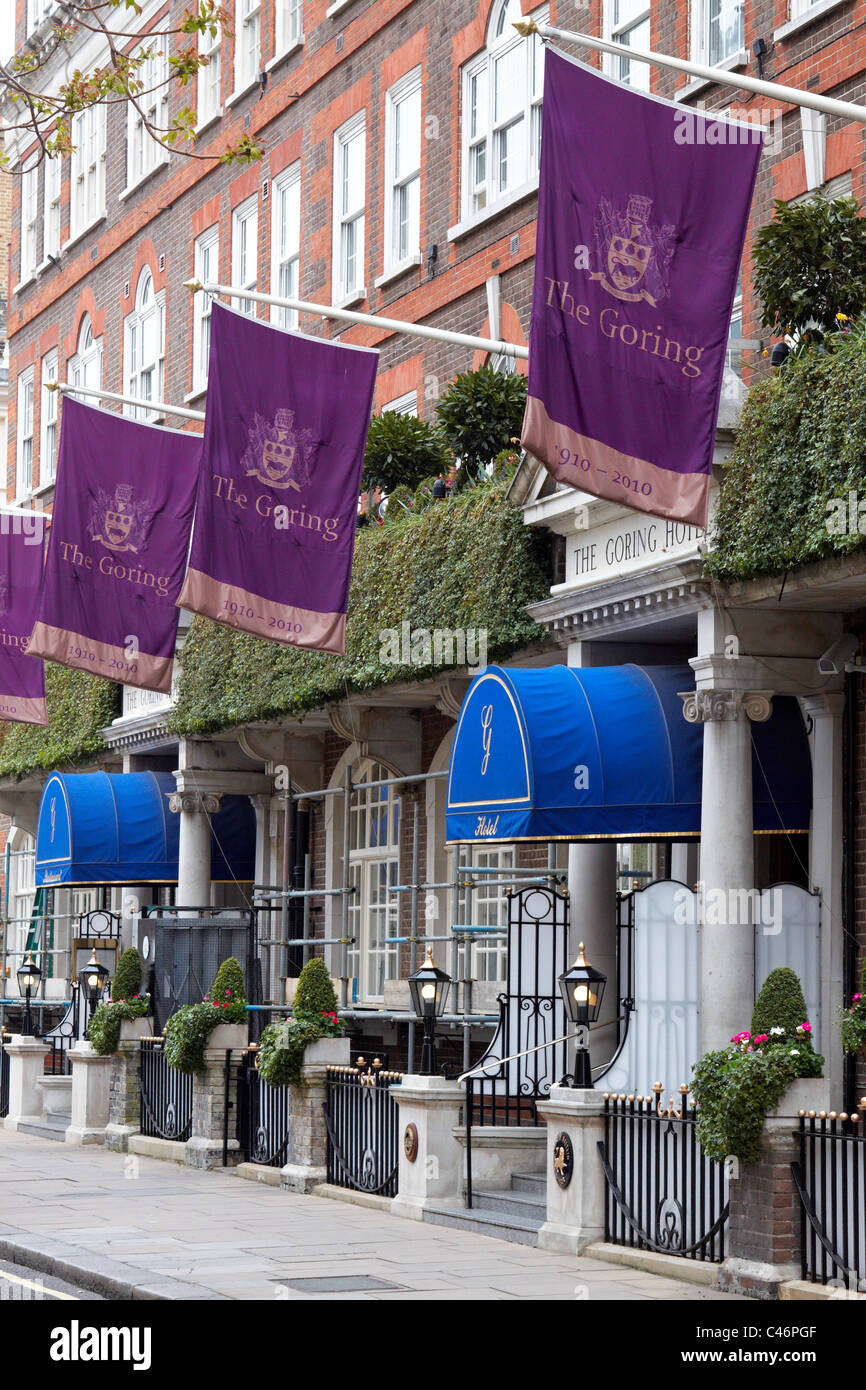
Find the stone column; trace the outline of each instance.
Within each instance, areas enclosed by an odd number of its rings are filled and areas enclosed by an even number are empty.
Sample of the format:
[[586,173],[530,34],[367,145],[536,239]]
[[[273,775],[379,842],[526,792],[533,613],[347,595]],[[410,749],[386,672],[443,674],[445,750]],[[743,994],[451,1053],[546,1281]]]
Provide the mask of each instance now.
[[350,1040],[346,1038],[320,1039],[306,1049],[301,1070],[302,1084],[298,1087],[292,1087],[290,1104],[291,1118],[288,1160],[281,1170],[281,1186],[297,1192],[308,1192],[327,1180],[327,1133],[323,1109],[327,1096],[327,1066],[348,1066],[350,1061]]
[[751,906],[754,881],[751,722],[768,720],[771,710],[771,692],[702,688],[683,694],[685,720],[704,723],[699,911],[701,954],[701,1052],[726,1046],[733,1032],[748,1024],[754,1000],[754,929]]
[[833,1099],[842,1097],[843,1059],[835,1023],[837,1009],[843,1002],[844,943],[843,922],[843,731],[844,693],[811,696],[803,701],[804,712],[813,720],[812,751],[812,774],[813,798],[809,873],[811,886],[821,892],[820,975],[820,1032],[815,1041],[816,1049],[825,1055],[825,1073]]
[[177,903],[181,906],[208,907],[211,901],[211,837],[209,817],[219,810],[220,796],[213,793],[201,793],[185,790],[174,793],[169,800],[170,810],[180,815]]
[[538,1102],[537,1108],[547,1127],[546,1171],[547,1179],[547,1219],[538,1234],[538,1247],[579,1256],[591,1242],[604,1240],[605,1218],[605,1181],[597,1145],[604,1137],[604,1093],[595,1090],[551,1086],[549,1101]]
[[108,1122],[105,1129],[104,1142],[108,1149],[117,1152],[128,1152],[130,1138],[140,1133],[140,1039],[153,1035],[153,1018],[122,1020],[118,1046],[111,1058],[108,1107]]
[[80,1041],[68,1053],[72,1067],[72,1102],[71,1123],[65,1134],[65,1143],[77,1145],[103,1144],[109,1117],[109,1103],[112,1057],[99,1055],[89,1042]]
[[140,935],[141,909],[152,902],[154,889],[146,885],[129,885],[121,889],[120,897],[122,921],[121,932],[121,950],[133,946],[140,949]]
[[43,1079],[45,1058],[51,1048],[39,1038],[13,1033],[4,1045],[10,1062],[9,1083],[9,1110],[3,1123],[6,1129],[17,1130],[22,1122],[41,1121],[43,1109],[42,1094],[37,1088]]
[[[575,843],[568,846],[569,934],[569,965],[576,959],[580,941],[584,943],[587,961],[606,975],[608,982],[602,1004],[601,1021],[616,1019],[620,1011],[616,988],[617,972],[616,887],[617,850],[615,842]],[[600,1064],[607,1060],[615,1048],[617,1040],[615,1025],[608,1028],[593,1029],[592,1040],[595,1064]]]
[[391,1202],[391,1214],[422,1221],[425,1207],[432,1205],[460,1206],[462,1202],[463,1178],[463,1150],[455,1135],[465,1092],[456,1081],[447,1081],[438,1076],[406,1075],[400,1085],[392,1088],[391,1094],[399,1107],[399,1167],[397,1196]]
[[[219,1024],[211,1033],[205,1051],[205,1071],[195,1073],[193,1079],[193,1110],[191,1138],[186,1143],[185,1162],[187,1166],[209,1170],[223,1165],[223,1153],[227,1135],[226,1162],[230,1165],[236,1164],[241,1158],[237,1136],[236,1080],[243,1053],[248,1045],[248,1027],[244,1024]],[[230,1108],[227,1116],[227,1100]]]

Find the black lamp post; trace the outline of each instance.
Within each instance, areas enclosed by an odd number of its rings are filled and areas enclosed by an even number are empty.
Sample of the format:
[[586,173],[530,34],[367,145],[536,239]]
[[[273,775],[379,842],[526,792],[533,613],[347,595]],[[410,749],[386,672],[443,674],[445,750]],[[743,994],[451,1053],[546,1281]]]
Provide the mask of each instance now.
[[79,983],[88,1007],[86,1011],[87,1019],[91,1016],[97,1006],[110,972],[106,967],[99,962],[96,956],[94,946],[90,959],[79,973]]
[[584,952],[584,943],[580,942],[577,960],[559,979],[560,989],[570,1021],[578,1027],[580,1035],[576,1050],[574,1076],[570,1083],[575,1088],[593,1088],[588,1040],[589,1025],[598,1019],[607,976],[587,963]]
[[423,964],[408,980],[416,1016],[422,1021],[424,1029],[420,1075],[435,1075],[437,1059],[435,1040],[435,1022],[445,1011],[451,979],[447,972],[436,967],[432,957],[432,945],[428,944]]
[[30,1002],[33,995],[38,989],[43,972],[33,958],[31,950],[17,972],[19,991],[25,1000],[25,1009],[23,1027],[23,1034],[28,1037],[33,1035],[32,1015]]

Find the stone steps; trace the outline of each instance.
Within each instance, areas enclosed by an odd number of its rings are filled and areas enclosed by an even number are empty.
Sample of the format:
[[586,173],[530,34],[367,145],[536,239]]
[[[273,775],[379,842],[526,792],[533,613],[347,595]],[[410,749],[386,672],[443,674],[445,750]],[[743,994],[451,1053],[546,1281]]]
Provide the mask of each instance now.
[[532,1247],[537,1246],[537,1234],[546,1217],[546,1174],[512,1174],[510,1189],[474,1190],[472,1209],[434,1206],[424,1208],[424,1220],[430,1223],[468,1231]]
[[46,1139],[64,1142],[66,1131],[71,1122],[71,1115],[58,1113],[45,1114],[41,1119],[36,1119],[20,1122],[17,1127],[19,1132]]

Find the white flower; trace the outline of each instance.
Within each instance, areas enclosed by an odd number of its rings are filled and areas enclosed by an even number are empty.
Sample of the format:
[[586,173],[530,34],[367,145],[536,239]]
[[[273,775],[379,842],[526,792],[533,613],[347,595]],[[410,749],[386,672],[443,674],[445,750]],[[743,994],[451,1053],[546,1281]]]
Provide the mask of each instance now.
[[782,1026],[772,1026],[769,1031],[771,1035],[780,1035],[784,1034],[785,1030]]
[[794,1056],[799,1056],[800,1054],[799,1049],[791,1049],[789,1055]]

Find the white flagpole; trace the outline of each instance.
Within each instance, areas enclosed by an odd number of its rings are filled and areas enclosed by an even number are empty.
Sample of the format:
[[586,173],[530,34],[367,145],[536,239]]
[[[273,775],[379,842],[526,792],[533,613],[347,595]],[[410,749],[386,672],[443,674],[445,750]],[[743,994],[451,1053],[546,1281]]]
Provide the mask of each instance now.
[[371,314],[366,314],[296,299],[285,298],[213,283],[202,284],[197,278],[183,283],[193,294],[200,291],[279,307],[283,307],[351,324],[367,326],[386,332],[394,332],[443,342],[497,355],[528,359],[528,348],[522,345],[463,334],[430,326],[402,321]]
[[[542,38],[555,38],[595,50],[677,70],[694,77],[707,79],[712,82],[757,93],[775,101],[812,109],[845,119],[866,123],[866,106],[852,103],[753,77],[736,71],[710,67],[656,52],[597,38],[586,34],[560,29],[530,20],[514,22],[514,27],[526,38],[536,31]],[[713,112],[702,113],[711,117]]]
[[153,401],[93,388],[84,388],[65,382],[46,382],[46,389],[50,391],[58,391],[63,395],[78,395],[141,408],[163,414],[200,422],[205,420],[204,412],[192,410],[161,401]]

